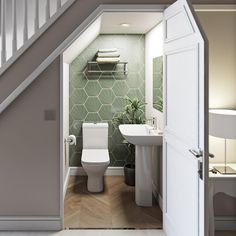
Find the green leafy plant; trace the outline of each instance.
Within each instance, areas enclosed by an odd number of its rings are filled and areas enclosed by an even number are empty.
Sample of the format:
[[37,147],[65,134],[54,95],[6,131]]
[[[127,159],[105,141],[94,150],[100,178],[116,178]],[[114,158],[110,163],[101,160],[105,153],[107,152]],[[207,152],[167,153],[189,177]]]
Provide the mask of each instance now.
[[[143,124],[145,121],[144,115],[144,111],[145,103],[144,103],[140,100],[137,98],[131,98],[127,97],[125,98],[126,104],[122,111],[118,112],[113,119],[113,121],[116,127],[117,127],[121,124]],[[135,146],[125,140],[122,142],[127,145],[128,149],[129,149],[132,156],[134,157],[135,151]]]

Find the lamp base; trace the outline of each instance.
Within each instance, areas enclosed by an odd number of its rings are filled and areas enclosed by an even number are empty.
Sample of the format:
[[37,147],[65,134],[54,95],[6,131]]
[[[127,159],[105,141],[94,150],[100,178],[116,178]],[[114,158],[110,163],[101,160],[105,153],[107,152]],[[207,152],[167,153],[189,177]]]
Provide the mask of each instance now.
[[235,170],[232,168],[228,166],[217,166],[213,168],[221,174],[236,174],[236,170]]

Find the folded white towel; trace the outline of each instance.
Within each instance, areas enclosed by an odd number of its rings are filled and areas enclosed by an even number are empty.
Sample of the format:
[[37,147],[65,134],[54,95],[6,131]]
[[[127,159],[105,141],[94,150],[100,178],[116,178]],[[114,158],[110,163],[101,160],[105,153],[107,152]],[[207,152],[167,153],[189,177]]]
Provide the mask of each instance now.
[[118,63],[120,61],[120,57],[104,57],[106,58],[102,57],[97,57],[96,59],[97,63],[103,64],[108,63]]
[[117,49],[116,48],[104,49],[106,48],[102,49],[99,49],[98,52],[117,52]]
[[97,55],[99,57],[118,57],[121,55],[117,52],[98,52]]

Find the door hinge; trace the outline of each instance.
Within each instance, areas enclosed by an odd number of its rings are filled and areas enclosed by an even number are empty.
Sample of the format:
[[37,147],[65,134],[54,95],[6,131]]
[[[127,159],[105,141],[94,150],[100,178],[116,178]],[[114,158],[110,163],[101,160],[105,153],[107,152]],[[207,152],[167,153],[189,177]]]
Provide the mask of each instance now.
[[198,163],[198,174],[200,179],[203,180],[203,163],[204,162],[200,161]]

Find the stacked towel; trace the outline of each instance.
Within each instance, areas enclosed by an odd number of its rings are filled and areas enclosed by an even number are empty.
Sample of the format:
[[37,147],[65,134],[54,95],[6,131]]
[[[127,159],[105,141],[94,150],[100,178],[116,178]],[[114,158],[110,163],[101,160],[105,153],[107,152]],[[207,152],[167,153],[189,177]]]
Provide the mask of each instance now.
[[103,57],[105,58],[110,57],[118,57],[121,55],[117,52],[98,52],[97,55],[97,57]]
[[97,53],[97,57],[96,59],[97,63],[105,64],[106,63],[118,63],[120,60],[120,55],[117,50],[116,48],[111,48],[113,49],[99,49]]

